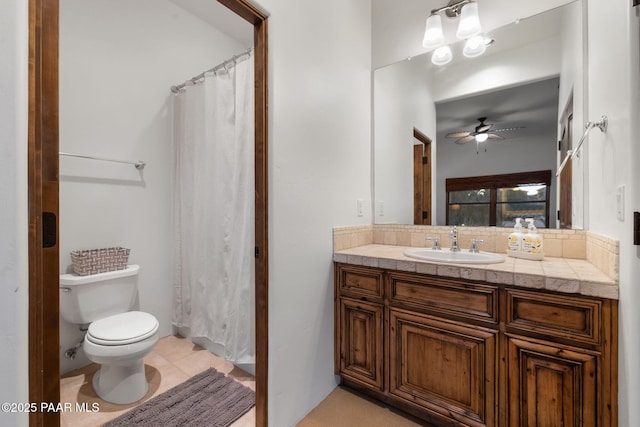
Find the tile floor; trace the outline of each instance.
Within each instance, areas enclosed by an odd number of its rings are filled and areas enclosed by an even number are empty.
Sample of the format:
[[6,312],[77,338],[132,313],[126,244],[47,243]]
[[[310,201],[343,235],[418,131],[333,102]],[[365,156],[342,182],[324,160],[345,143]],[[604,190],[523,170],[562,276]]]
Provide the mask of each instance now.
[[[211,367],[233,378],[255,391],[255,378],[225,360],[217,357],[201,347],[194,344],[188,339],[176,336],[170,336],[161,339],[151,353],[144,359],[147,377],[150,384],[148,393],[140,401],[127,405],[117,405],[101,400],[94,392],[91,383],[94,374],[100,366],[93,364],[68,373],[61,377],[61,402],[79,403],[90,409],[95,402],[99,404],[99,412],[61,412],[61,427],[92,427],[99,426],[138,405],[203,371]],[[379,404],[349,392],[341,388],[337,388],[319,405],[297,425],[301,427],[355,427],[359,426],[374,427],[410,427],[419,425]],[[234,423],[231,427],[255,427],[255,407]]]
[[325,399],[302,420],[295,427],[424,427],[429,427],[430,425],[393,409],[385,405],[342,387],[337,387]]
[[[255,380],[253,376],[235,367],[229,362],[214,355],[184,338],[175,336],[170,336],[161,339],[151,353],[144,359],[147,377],[150,383],[148,392],[143,399],[135,403],[127,405],[117,405],[101,400],[94,392],[91,383],[93,375],[97,370],[99,366],[95,364],[67,373],[61,379],[61,402],[68,402],[75,406],[76,403],[86,403],[85,407],[91,408],[94,403],[99,403],[99,412],[61,412],[61,427],[88,427],[99,426],[132,408],[165,391],[185,381],[189,378],[211,367],[233,378],[255,391]],[[255,407],[234,423],[232,427],[255,427]]]

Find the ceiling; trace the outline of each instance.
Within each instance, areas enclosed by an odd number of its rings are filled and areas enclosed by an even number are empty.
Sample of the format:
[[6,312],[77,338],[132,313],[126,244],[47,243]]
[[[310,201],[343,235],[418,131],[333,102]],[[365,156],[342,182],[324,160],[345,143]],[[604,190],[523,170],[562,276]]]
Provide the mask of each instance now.
[[217,1],[211,0],[169,0],[174,4],[201,19],[236,41],[247,47],[253,46],[253,26],[221,4]]
[[452,143],[455,139],[445,139],[445,135],[451,132],[464,131],[473,131],[478,124],[478,117],[487,117],[486,124],[493,124],[492,129],[519,127],[525,128],[498,134],[509,140],[520,138],[528,138],[541,134],[553,133],[557,130],[558,110],[559,78],[554,78],[471,97],[437,104],[437,133],[436,142]]

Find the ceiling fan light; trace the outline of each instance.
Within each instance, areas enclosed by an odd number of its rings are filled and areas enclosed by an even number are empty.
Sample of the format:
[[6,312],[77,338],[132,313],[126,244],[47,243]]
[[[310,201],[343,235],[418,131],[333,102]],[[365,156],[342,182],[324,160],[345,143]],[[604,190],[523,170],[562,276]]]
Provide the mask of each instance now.
[[443,31],[442,26],[441,16],[437,14],[433,14],[428,17],[426,21],[426,25],[425,32],[423,40],[423,47],[429,49],[438,47],[444,43],[444,35]]
[[480,143],[485,142],[488,138],[488,134],[486,133],[480,133],[475,136],[476,141]]
[[482,30],[478,13],[478,6],[476,2],[471,2],[464,5],[461,10],[460,16],[460,20],[456,34],[459,39],[466,39],[479,34]]
[[444,65],[452,61],[452,53],[451,48],[447,45],[445,45],[436,49],[433,53],[431,59],[433,64],[440,66]]
[[476,57],[482,55],[486,50],[486,46],[483,35],[477,35],[470,38],[466,41],[463,51],[463,56],[471,58]]

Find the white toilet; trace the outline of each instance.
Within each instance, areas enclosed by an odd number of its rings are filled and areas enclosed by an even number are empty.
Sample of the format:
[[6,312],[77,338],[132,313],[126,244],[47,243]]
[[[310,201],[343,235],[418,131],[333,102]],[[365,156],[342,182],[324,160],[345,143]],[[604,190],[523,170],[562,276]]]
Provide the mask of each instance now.
[[126,269],[84,276],[72,274],[64,274],[60,276],[60,315],[68,322],[78,324],[89,324],[83,344],[83,348],[88,359],[101,365],[100,370],[94,374],[93,387],[98,396],[104,400],[118,404],[127,404],[139,400],[147,393],[148,383],[145,376],[143,358],[152,351],[158,340],[159,323],[153,315],[138,311],[127,311],[133,306],[137,293],[136,279],[139,269],[139,265],[130,265]]

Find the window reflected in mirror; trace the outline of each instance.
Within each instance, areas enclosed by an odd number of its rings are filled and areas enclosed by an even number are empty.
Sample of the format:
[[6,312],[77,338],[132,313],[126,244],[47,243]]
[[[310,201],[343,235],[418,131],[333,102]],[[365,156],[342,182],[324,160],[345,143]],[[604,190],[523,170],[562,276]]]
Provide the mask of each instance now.
[[534,225],[538,228],[547,228],[549,223],[549,213],[551,170],[510,174],[446,179],[447,197],[447,225],[472,226],[488,226],[511,227],[515,224],[516,218],[534,218]]
[[448,224],[455,225],[482,226],[487,226],[490,222],[490,189],[474,189],[458,191],[453,191],[448,194],[449,206],[449,220]]
[[509,188],[498,188],[497,192],[496,215],[497,213],[496,223],[504,227],[512,227],[515,223],[515,218],[534,218],[534,225],[538,228],[548,228],[547,214],[548,208],[546,201],[550,189],[544,184],[521,184],[523,185]]

